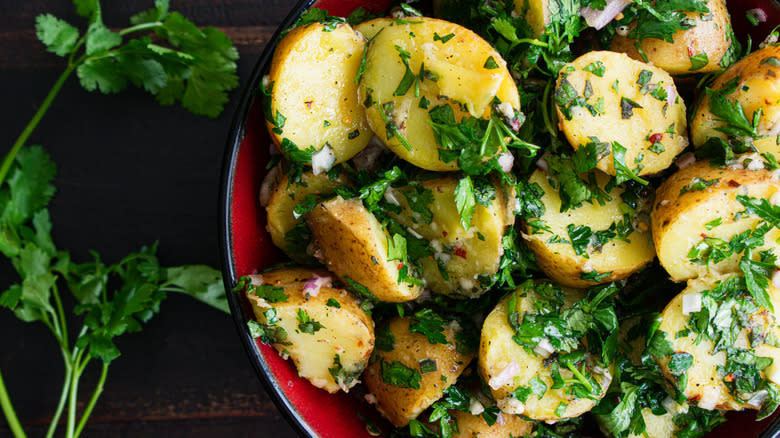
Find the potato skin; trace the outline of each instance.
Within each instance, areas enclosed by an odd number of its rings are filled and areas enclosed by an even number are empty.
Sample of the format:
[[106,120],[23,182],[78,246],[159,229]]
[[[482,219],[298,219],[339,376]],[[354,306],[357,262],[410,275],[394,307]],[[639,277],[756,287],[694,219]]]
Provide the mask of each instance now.
[[[272,85],[270,101],[270,114],[266,114],[268,128],[271,137],[280,150],[283,139],[288,139],[302,150],[312,146],[318,151],[328,144],[333,150],[337,164],[346,161],[365,147],[372,136],[363,108],[359,103],[355,81],[366,41],[347,24],[339,24],[331,31],[325,31],[322,23],[311,23],[294,29],[282,38],[275,50],[267,80]],[[284,119],[280,126],[276,126],[275,121],[280,113]]]
[[[450,325],[444,331],[448,344],[437,343],[431,344],[424,334],[409,332],[410,319],[396,317],[388,322],[388,329],[395,339],[392,351],[376,350],[370,364],[363,373],[363,379],[369,392],[376,398],[376,409],[397,427],[402,427],[441,397],[446,389],[455,383],[457,379],[473,358],[475,354],[462,354],[456,347],[456,332],[461,330],[459,326]],[[382,374],[382,362],[389,364],[397,361],[419,373],[420,360],[431,359],[436,362],[436,370],[421,374],[419,389],[395,386],[384,381]]]
[[535,36],[538,37],[543,34],[545,29],[550,23],[551,17],[549,0],[514,0],[514,9],[517,14],[523,16],[534,31]]
[[[699,243],[704,236],[715,237],[728,241],[731,237],[748,229],[754,228],[759,220],[756,216],[744,215],[738,220],[734,220],[735,214],[745,209],[735,196],[740,195],[769,199],[780,190],[780,182],[767,170],[752,171],[745,169],[712,167],[708,161],[699,161],[672,174],[658,189],[651,215],[651,226],[653,239],[660,263],[668,272],[673,281],[681,281],[703,275],[708,272],[707,266],[693,263],[688,258],[689,250]],[[722,274],[739,271],[737,257],[733,257],[715,265],[709,266],[709,272]],[[766,233],[764,249],[771,249],[780,256],[780,249],[775,241],[780,235],[776,228]],[[696,178],[716,182],[703,190],[685,190]],[[723,223],[708,230],[704,225],[719,218]]]
[[[713,90],[718,90],[731,80],[737,79],[737,86],[734,92],[727,96],[728,100],[740,102],[748,119],[752,121],[753,113],[761,107],[762,113],[757,130],[759,136],[768,136],[770,141],[775,140],[780,128],[780,73],[780,66],[775,62],[768,61],[780,59],[780,45],[769,45],[750,54],[731,66],[712,83],[709,88]],[[698,105],[691,124],[691,135],[694,146],[701,146],[711,137],[726,139],[726,135],[716,129],[724,124],[710,111],[708,98],[705,93]],[[774,145],[775,151],[777,147],[776,141]]]
[[387,260],[387,244],[388,234],[372,213],[366,210],[361,201],[337,197],[319,204],[304,217],[312,232],[312,241],[315,248],[315,256],[331,271],[347,282],[347,278],[352,280],[367,288],[379,301],[394,302],[410,301],[420,295],[422,287],[398,282],[398,274],[401,268],[401,262]]
[[[326,285],[321,287],[316,295],[308,294],[304,288],[307,281],[315,276],[332,277],[327,271],[298,268],[276,270],[253,276],[253,284],[282,287],[287,297],[285,301],[271,302],[250,291],[247,295],[257,320],[260,324],[272,330],[283,329],[284,336],[271,339],[272,344],[280,354],[293,360],[300,376],[308,380],[314,385],[331,393],[341,390],[346,392],[359,382],[357,378],[368,363],[374,344],[374,324],[372,319],[360,306],[359,300],[344,289]],[[303,332],[298,329],[298,311],[304,311],[311,319],[325,326],[311,333]],[[337,356],[341,367],[335,378],[330,369],[339,367],[336,363]],[[276,321],[269,320],[269,309],[275,312]],[[329,299],[337,301],[340,307],[328,306]]]
[[534,427],[534,423],[523,419],[521,417],[509,414],[501,413],[503,420],[503,424],[495,423],[490,427],[482,417],[461,411],[457,410],[450,411],[458,426],[458,431],[452,434],[452,438],[505,438],[510,436],[517,437],[524,437],[529,435],[532,431]]
[[[359,85],[360,100],[366,108],[369,124],[376,135],[394,152],[403,159],[421,168],[436,171],[458,170],[457,161],[445,162],[439,159],[439,147],[430,124],[428,110],[440,105],[449,105],[453,109],[456,121],[467,115],[487,119],[491,112],[490,104],[494,97],[518,110],[520,105],[517,89],[503,59],[490,45],[475,33],[461,26],[441,20],[425,17],[416,17],[403,22],[396,21],[386,26],[369,42],[366,60],[366,68]],[[410,54],[408,61],[410,70],[417,75],[423,64],[436,80],[419,80],[419,97],[414,96],[414,86],[401,96],[395,96],[398,87],[407,71],[396,46]],[[392,124],[412,147],[408,149],[387,128]],[[485,65],[490,56],[499,67],[489,70]],[[442,36],[455,35],[445,42],[433,38]],[[427,109],[420,106],[424,97],[428,102]],[[464,103],[465,111],[453,101]]]
[[[560,213],[561,199],[548,181],[549,176],[545,171],[536,170],[529,179],[529,183],[536,183],[541,187],[544,193],[541,199],[546,211],[540,219],[550,228],[552,232],[541,230],[535,234],[529,224],[533,220],[525,221],[523,238],[537,258],[537,264],[545,274],[559,284],[570,287],[588,287],[598,283],[582,279],[583,274],[594,271],[601,273],[611,272],[601,283],[619,280],[629,276],[656,258],[650,233],[635,230],[629,236],[630,243],[613,239],[598,252],[589,251],[589,258],[576,254],[570,243],[550,243],[550,239],[557,236],[568,240],[567,224],[588,225],[594,231],[608,229],[612,223],[623,221],[623,213],[620,206],[622,189],[618,185],[609,192],[611,199],[605,205],[584,203],[580,206]],[[597,180],[602,189],[609,179],[605,174],[597,172]]]
[[[567,388],[552,389],[553,383],[549,368],[544,365],[542,357],[527,351],[513,340],[514,331],[507,321],[508,305],[511,295],[515,293],[518,297],[516,307],[522,321],[524,314],[534,311],[534,302],[537,296],[531,287],[527,289],[521,288],[503,298],[485,319],[482,327],[478,362],[480,375],[485,382],[498,375],[514,360],[520,367],[520,372],[509,382],[496,389],[491,388],[492,396],[498,401],[510,398],[513,391],[522,385],[526,386],[532,378],[539,377],[548,388],[540,400],[532,394],[524,404],[523,416],[535,420],[555,421],[578,416],[592,409],[598,401],[585,398],[578,399],[568,393]],[[582,291],[566,289],[565,307],[570,307],[575,301],[584,297]],[[604,396],[611,381],[611,375],[600,375],[601,394],[598,399]],[[560,402],[569,403],[563,415],[559,416],[554,412]]]
[[[391,214],[400,224],[413,230],[431,242],[431,246],[438,251],[433,256],[423,259],[423,277],[428,288],[435,293],[446,295],[455,298],[475,298],[488,290],[480,284],[480,276],[491,277],[497,273],[503,251],[502,238],[507,228],[514,223],[514,214],[509,205],[514,205],[515,199],[513,190],[505,189],[498,184],[494,185],[496,194],[489,207],[478,204],[475,208],[469,230],[463,230],[454,195],[458,180],[450,175],[440,178],[422,181],[417,185],[388,190],[391,196],[398,201],[402,209],[400,214]],[[415,193],[420,187],[431,193],[432,201],[428,207],[432,214],[431,224],[419,219],[419,213],[415,213],[410,207],[405,193]],[[450,280],[445,280],[441,274],[437,262],[437,258],[441,260]]]
[[[728,54],[730,47],[737,42],[732,40],[733,34],[727,30],[731,29],[729,14],[724,0],[709,0],[707,4],[711,18],[704,20],[699,13],[685,12],[686,18],[695,22],[695,26],[687,30],[679,31],[673,35],[675,41],[671,43],[659,39],[649,38],[642,41],[641,46],[647,57],[648,62],[666,71],[673,76],[695,73],[706,73],[721,70],[720,62]],[[613,51],[626,53],[630,57],[639,61],[645,61],[636,48],[636,40],[623,36],[615,35],[610,47]],[[690,57],[702,53],[706,54],[709,62],[701,68],[691,72],[692,65]]]
[[[676,335],[680,331],[687,328],[690,317],[682,314],[682,302],[685,295],[713,289],[718,281],[725,280],[728,276],[722,276],[717,278],[711,277],[689,281],[687,288],[669,302],[662,314],[662,322],[658,329],[664,333],[667,340],[671,342],[675,353],[685,352],[693,355],[693,364],[685,373],[687,380],[683,393],[691,403],[699,400],[705,390],[710,390],[717,394],[717,401],[714,408],[722,410],[758,409],[745,402],[741,402],[732,395],[722,379],[726,378],[719,373],[718,368],[726,365],[726,351],[712,352],[715,344],[708,338],[697,340],[698,334],[691,332],[685,336]],[[748,329],[742,329],[733,347],[741,349],[753,349],[757,357],[770,357],[776,362],[780,360],[780,349],[763,343],[753,348],[748,340]],[[780,329],[776,324],[774,314],[762,309],[748,316],[752,324],[761,325],[779,335]],[[670,357],[656,358],[666,378],[671,382],[675,381],[669,367]],[[780,308],[780,291],[770,284],[768,290],[774,308]]]
[[267,219],[266,229],[269,233],[274,244],[294,260],[301,263],[310,263],[315,261],[314,257],[302,252],[296,251],[286,239],[286,234],[298,224],[304,220],[302,217],[296,218],[293,211],[297,203],[301,202],[309,195],[331,193],[335,188],[346,184],[346,179],[341,176],[332,180],[325,174],[315,175],[309,171],[303,173],[299,183],[291,183],[287,175],[277,169],[266,209]]
[[[649,175],[662,171],[671,165],[677,155],[688,145],[686,112],[683,100],[678,96],[671,76],[660,68],[631,59],[625,54],[606,51],[593,51],[580,56],[561,70],[556,87],[556,109],[560,127],[573,148],[577,149],[593,141],[592,137],[611,144],[609,153],[598,161],[597,168],[610,175],[616,175],[612,142],[617,142],[626,149],[624,163],[639,175]],[[572,120],[568,120],[561,108],[570,106],[567,90],[575,92],[579,98],[583,98],[589,83],[593,94],[586,100],[593,108],[594,113],[582,106],[573,106],[569,109]],[[639,76],[643,71],[653,73],[647,85],[664,89],[668,96],[664,100],[654,97],[649,89],[638,84]],[[600,61],[605,67],[602,77],[583,69]],[[663,147],[663,152],[652,152],[653,142],[660,142]],[[641,105],[629,110],[630,102]],[[603,112],[597,109],[602,98]],[[637,161],[643,167],[637,173]]]

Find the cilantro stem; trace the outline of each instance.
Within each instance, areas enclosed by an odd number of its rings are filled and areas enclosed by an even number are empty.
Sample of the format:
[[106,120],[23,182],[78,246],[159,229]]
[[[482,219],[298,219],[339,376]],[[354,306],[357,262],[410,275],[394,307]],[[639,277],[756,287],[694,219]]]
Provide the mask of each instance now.
[[69,352],[67,350],[63,350],[63,357],[65,364],[65,379],[62,388],[60,398],[58,402],[57,407],[53,416],[48,430],[45,438],[49,438],[53,437],[57,427],[69,394],[70,387],[72,380],[72,366]]
[[567,368],[574,374],[578,381],[582,384],[588,389],[589,393],[593,393],[593,386],[581,372],[571,363],[567,363]]
[[2,409],[12,433],[17,438],[26,438],[26,435],[17,417],[7,392],[1,372],[0,373],[0,405]]
[[68,66],[59,77],[41,104],[41,105],[28,124],[24,129],[13,145],[11,149],[4,158],[0,167],[0,186],[3,183],[18,153],[40,121],[48,109],[54,99],[58,94],[63,85],[70,75],[80,63],[76,62]]
[[550,79],[547,83],[543,92],[542,105],[541,104],[544,123],[547,130],[553,138],[557,137],[557,133],[551,122],[549,107],[550,105],[550,94],[554,80]]
[[549,44],[544,42],[537,39],[521,38],[522,39],[517,39],[514,43],[516,44],[521,43],[525,43],[536,46],[541,47],[547,48],[550,46]]
[[74,435],[77,406],[79,382],[83,369],[79,366],[85,350],[74,349],[75,357],[71,371],[72,377],[72,381],[69,390],[68,412],[67,427],[65,437],[68,438],[72,438]]
[[74,438],[79,436],[86,424],[96,403],[103,391],[105,382],[107,375],[109,364],[103,361],[100,378],[90,400],[83,413],[75,432]]
[[119,36],[124,36],[130,33],[140,31],[148,30],[163,26],[163,22],[155,22],[145,23],[123,29],[118,32]]

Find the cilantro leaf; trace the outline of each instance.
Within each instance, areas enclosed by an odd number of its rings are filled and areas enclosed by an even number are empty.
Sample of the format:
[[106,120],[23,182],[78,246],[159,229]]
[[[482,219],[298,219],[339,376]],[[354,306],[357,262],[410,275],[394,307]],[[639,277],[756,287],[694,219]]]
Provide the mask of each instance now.
[[470,227],[472,215],[476,207],[476,203],[474,190],[474,186],[472,180],[468,175],[459,180],[455,190],[455,196],[456,206],[460,216],[460,222],[464,230],[468,230]]
[[80,36],[78,29],[63,20],[57,18],[50,14],[43,14],[36,17],[36,34],[39,40],[47,46],[47,50],[60,56],[64,56],[68,55],[73,51]]
[[229,314],[230,310],[224,290],[221,273],[217,270],[208,266],[202,265],[188,265],[183,266],[167,268],[165,274],[167,286],[162,289],[167,291],[178,292],[189,295],[198,300],[223,311]]

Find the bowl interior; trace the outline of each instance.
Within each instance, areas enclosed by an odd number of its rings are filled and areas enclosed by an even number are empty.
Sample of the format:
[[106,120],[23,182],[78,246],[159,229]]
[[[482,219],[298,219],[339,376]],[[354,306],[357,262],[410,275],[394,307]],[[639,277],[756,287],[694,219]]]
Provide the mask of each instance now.
[[[266,128],[258,87],[271,59],[272,51],[279,39],[281,30],[289,28],[306,9],[313,7],[324,9],[334,16],[345,16],[361,6],[373,12],[380,12],[388,6],[390,0],[301,0],[296,6],[270,41],[253,72],[238,108],[228,141],[223,170],[221,197],[221,234],[223,267],[226,289],[230,290],[239,277],[257,272],[285,259],[282,254],[273,244],[265,228],[266,221],[265,212],[258,204],[259,187],[265,174],[271,143]],[[258,374],[278,406],[302,435],[317,437],[372,437],[366,429],[366,420],[371,421],[387,434],[391,427],[361,397],[360,389],[356,388],[352,393],[329,394],[299,377],[292,362],[281,358],[271,346],[263,344],[250,336],[246,323],[252,316],[251,308],[241,294],[228,293],[232,313],[243,343]],[[774,432],[780,425],[768,420],[760,423],[753,421],[754,413],[732,413],[729,421],[718,427],[712,436],[721,437],[748,436],[774,437],[780,435]],[[730,5],[733,14],[744,16],[741,5]]]

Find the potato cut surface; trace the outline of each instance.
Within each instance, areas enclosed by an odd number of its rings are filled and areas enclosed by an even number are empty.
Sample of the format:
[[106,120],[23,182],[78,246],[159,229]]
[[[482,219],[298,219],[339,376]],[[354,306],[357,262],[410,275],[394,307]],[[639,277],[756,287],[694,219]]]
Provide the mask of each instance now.
[[[728,410],[759,409],[764,399],[753,398],[760,389],[761,382],[771,376],[778,379],[771,364],[780,360],[780,349],[763,342],[771,334],[775,338],[780,331],[774,314],[754,303],[745,287],[744,278],[736,276],[724,277],[718,279],[710,278],[690,281],[687,288],[670,302],[662,313],[662,322],[655,336],[662,337],[668,342],[665,355],[655,356],[667,379],[675,383],[691,403],[701,408]],[[755,384],[746,383],[741,379],[750,378],[751,374],[743,374],[730,364],[734,362],[744,363],[758,372]],[[771,285],[768,290],[771,302],[776,310],[780,305],[780,291]],[[701,302],[701,309],[697,311],[683,303],[695,295]],[[759,366],[755,358],[770,358],[770,366]],[[702,329],[697,327],[703,327],[708,336],[699,336]]]
[[461,411],[457,410],[450,411],[458,425],[458,432],[453,434],[453,438],[505,438],[510,436],[517,437],[522,437],[526,436],[532,432],[534,426],[533,422],[525,420],[518,416],[502,413],[503,424],[495,423],[490,427],[482,417]]
[[410,325],[415,321],[413,317],[393,318],[383,330],[392,335],[393,342],[376,349],[374,358],[363,374],[363,379],[369,392],[375,397],[377,410],[398,428],[407,424],[443,395],[443,391],[455,383],[457,379],[473,358],[473,353],[463,354],[455,335],[461,328],[455,323],[445,326],[441,332],[447,343],[432,343],[426,335],[410,331]]
[[[536,420],[554,421],[578,416],[590,410],[606,392],[612,378],[609,371],[603,369],[601,374],[593,374],[601,388],[599,395],[592,398],[577,398],[566,385],[558,388],[553,388],[554,383],[550,366],[545,364],[545,357],[534,350],[528,351],[512,339],[515,333],[508,321],[508,312],[517,311],[521,322],[525,314],[536,314],[536,301],[539,297],[532,286],[521,288],[502,299],[486,318],[482,326],[479,356],[479,371],[484,381],[488,383],[499,408],[506,413],[517,414]],[[530,394],[525,401],[518,400],[512,393],[521,387],[534,388],[544,388],[543,394],[539,396],[540,391]],[[569,307],[576,301],[584,297],[581,291],[566,289],[564,307]],[[563,379],[571,379],[574,375],[566,368],[560,368],[560,374]],[[510,299],[513,295],[517,296],[515,309],[509,309]],[[593,372],[586,360],[585,371]]]
[[388,147],[402,158],[421,168],[439,171],[458,170],[457,161],[444,162],[439,157],[439,147],[429,120],[429,111],[444,104],[452,107],[456,121],[467,115],[488,119],[491,113],[491,103],[495,97],[502,102],[508,102],[515,111],[521,109],[516,86],[506,67],[506,63],[490,45],[473,32],[453,23],[426,17],[415,17],[402,21],[394,21],[380,30],[370,42],[368,47],[365,72],[362,76],[359,89],[361,102],[365,106],[371,128]]
[[387,247],[388,233],[372,213],[367,210],[359,200],[348,200],[338,197],[317,205],[305,218],[311,230],[315,255],[331,271],[348,283],[356,283],[360,286],[364,287],[380,301],[395,302],[409,301],[417,297],[422,291],[421,286],[398,281],[402,265],[400,261],[388,259],[388,251]]
[[[586,202],[578,207],[561,212],[561,200],[557,192],[550,184],[548,172],[535,170],[528,182],[538,184],[544,193],[541,199],[546,212],[536,220],[531,219],[526,222],[524,239],[536,255],[538,265],[550,278],[562,285],[573,287],[586,287],[597,283],[613,281],[628,277],[654,259],[655,253],[648,224],[625,214],[621,208],[622,201],[620,195],[624,190],[618,185],[609,192],[611,199],[602,205],[595,201],[591,204]],[[609,231],[612,227],[615,237],[602,244],[595,240],[591,242],[590,237],[601,231]],[[609,176],[597,171],[596,176],[599,186],[603,188],[609,180]],[[580,238],[582,229],[576,227],[587,227],[591,230],[590,236]],[[637,229],[634,228],[633,222],[637,222]]]
[[[266,228],[270,234],[274,244],[294,260],[301,262],[313,262],[315,258],[306,252],[309,241],[299,234],[287,234],[303,224],[304,220],[302,216],[297,216],[294,211],[296,205],[304,202],[309,195],[330,194],[335,188],[345,184],[346,180],[340,176],[332,180],[326,174],[314,175],[309,171],[303,173],[299,182],[293,184],[283,172],[277,170],[266,209],[267,221]],[[308,227],[304,230],[308,235]]]
[[308,380],[315,386],[332,393],[342,390],[346,392],[359,382],[358,378],[367,364],[374,345],[374,325],[370,316],[360,308],[359,300],[344,289],[332,286],[335,279],[326,271],[297,268],[274,271],[255,276],[253,280],[254,290],[247,294],[257,321],[263,329],[264,335],[283,357],[288,357],[293,360],[300,376]]
[[[597,167],[607,174],[625,176],[628,171],[640,176],[657,173],[669,167],[680,152],[688,145],[685,102],[678,96],[672,77],[662,69],[630,58],[626,54],[604,51],[593,51],[581,56],[563,68],[558,78],[555,97],[559,126],[575,150],[593,143],[599,148],[603,142],[608,149],[599,160]],[[619,175],[616,167],[623,170]]]
[[[731,25],[725,0],[709,0],[706,5],[710,12],[703,19],[703,14],[696,12],[685,12],[686,18],[696,24],[689,29],[676,32],[673,36],[674,42],[670,43],[661,39],[649,38],[643,40],[640,44],[648,62],[666,71],[672,75],[682,75],[694,73],[704,73],[717,71],[722,69],[721,65],[722,59],[731,57],[730,49],[735,42],[733,35],[730,31]],[[611,45],[611,51],[622,52],[639,61],[645,61],[637,49],[635,40],[626,36],[615,35]],[[632,31],[636,24],[629,27]]]
[[275,143],[284,149],[284,138],[293,144],[288,146],[304,150],[311,147],[318,151],[327,145],[331,148],[335,156],[335,163],[346,161],[365,147],[373,135],[368,125],[364,109],[359,103],[355,81],[366,41],[347,24],[340,24],[331,29],[318,22],[293,29],[280,42],[276,49],[268,79],[271,88],[270,114],[266,114],[269,130]]
[[[466,231],[461,224],[454,193],[458,180],[453,177],[444,177],[425,181],[406,187],[388,190],[390,198],[396,200],[402,208],[401,212],[394,216],[399,222],[429,241],[435,252],[433,256],[423,259],[423,275],[427,287],[436,293],[457,297],[476,297],[487,291],[481,284],[480,277],[492,278],[498,270],[500,259],[503,253],[502,238],[507,227],[513,225],[514,217],[508,209],[508,194],[514,204],[514,193],[505,194],[501,186],[493,186],[496,195],[488,207],[478,204],[473,214],[470,228]],[[427,211],[418,212],[410,207],[409,199],[415,200],[428,197]],[[446,280],[440,272],[439,262],[447,275]]]
[[[709,88],[724,95],[729,102],[739,102],[748,121],[752,122],[755,112],[761,109],[762,113],[756,130],[758,135],[769,137],[769,141],[775,140],[773,153],[777,154],[777,146],[776,137],[780,132],[780,62],[780,45],[769,45],[750,54],[731,66],[712,83]],[[709,108],[713,100],[706,94],[697,107],[691,126],[691,135],[694,146],[701,146],[711,137],[727,139],[728,135],[716,129],[726,124]]]
[[[717,263],[712,262],[707,247],[722,243],[728,246],[729,241],[736,235],[754,229],[762,221],[754,214],[738,214],[746,209],[738,200],[738,196],[770,200],[780,189],[780,181],[774,178],[772,173],[764,169],[756,170],[712,167],[708,161],[699,161],[675,173],[659,187],[651,214],[652,234],[659,261],[674,281],[681,281],[709,274],[722,274],[738,271],[739,254],[732,255]],[[754,252],[767,249],[780,256],[780,246],[776,241],[780,234],[774,227],[764,237],[764,244]]]

